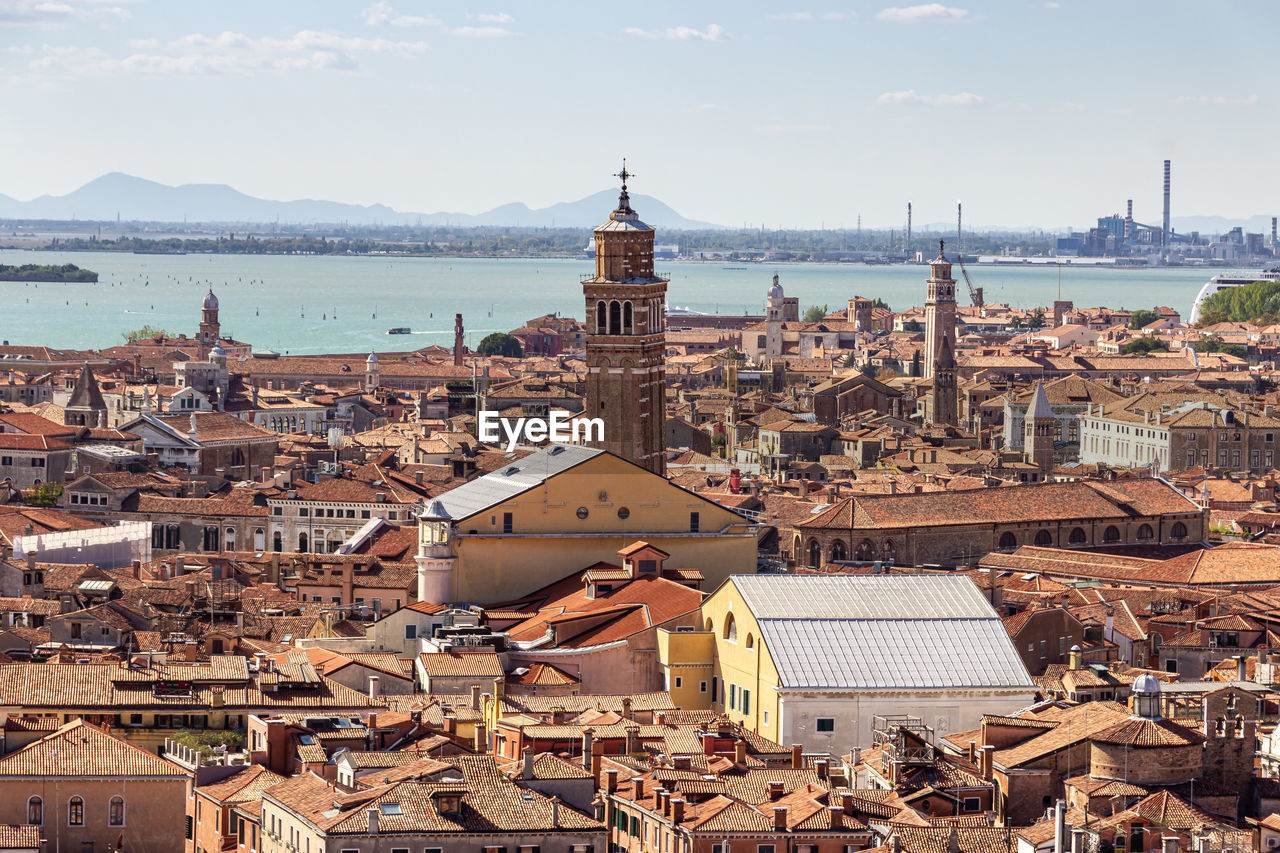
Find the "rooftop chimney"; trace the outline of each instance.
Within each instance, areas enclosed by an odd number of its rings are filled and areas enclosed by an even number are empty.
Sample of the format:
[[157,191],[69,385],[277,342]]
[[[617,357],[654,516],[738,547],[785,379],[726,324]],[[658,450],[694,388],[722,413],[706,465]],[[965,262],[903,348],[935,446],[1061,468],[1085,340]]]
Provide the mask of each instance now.
[[841,806],[837,805],[828,806],[829,826],[833,829],[840,829],[843,825],[843,810]]
[[371,675],[368,680],[368,695],[371,700],[378,700],[380,693],[380,680],[379,676]]
[[794,743],[791,747],[791,768],[798,770],[803,768],[803,749],[801,745]]
[[770,800],[776,800],[782,797],[784,788],[783,782],[779,781],[769,781],[767,783],[768,795]]
[[787,822],[788,806],[773,806],[774,829],[778,831],[786,830],[787,826]]
[[526,780],[534,779],[534,755],[531,747],[526,746],[523,750],[523,757],[522,778]]
[[609,768],[604,771],[605,779],[605,788],[607,793],[613,793],[617,788],[619,771],[615,768]]
[[379,832],[379,821],[380,809],[377,807],[367,808],[368,834],[376,836]]
[[671,816],[674,823],[679,824],[684,820],[684,812],[685,800],[682,798],[673,798],[670,803],[671,807]]

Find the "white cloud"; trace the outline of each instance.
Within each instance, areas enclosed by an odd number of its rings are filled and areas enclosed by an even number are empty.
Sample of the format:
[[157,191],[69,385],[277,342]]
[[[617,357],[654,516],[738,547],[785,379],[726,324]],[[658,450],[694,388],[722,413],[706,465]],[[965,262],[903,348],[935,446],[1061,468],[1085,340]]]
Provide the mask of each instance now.
[[471,38],[499,38],[516,35],[514,31],[506,28],[489,26],[483,27],[462,26],[455,28],[447,29],[448,33],[455,36]]
[[0,26],[21,26],[46,27],[83,22],[105,24],[126,21],[132,17],[132,12],[120,5],[113,5],[95,0],[0,0]]
[[402,15],[397,14],[393,6],[387,2],[376,2],[362,10],[365,25],[372,26],[389,25],[393,27],[435,27],[444,24],[441,20],[432,16]]
[[408,56],[420,54],[427,50],[426,42],[354,37],[321,31],[301,30],[289,38],[257,37],[230,31],[214,35],[192,33],[173,40],[160,49],[151,39],[130,44],[136,52],[123,57],[113,56],[100,49],[74,46],[45,46],[43,56],[29,63],[29,70],[39,73],[102,74],[111,73],[162,74],[250,74],[273,71],[332,70],[351,70],[358,67],[360,55],[377,54]]
[[825,133],[830,131],[830,127],[825,125],[809,124],[771,124],[769,125],[763,125],[758,128],[759,132],[770,134],[808,134]]
[[697,40],[712,42],[724,41],[731,38],[722,26],[715,24],[711,24],[702,30],[687,26],[670,27],[663,30],[656,30],[652,31],[632,27],[625,30],[626,34],[633,37],[655,39],[662,39],[682,41]]
[[782,21],[808,21],[812,19],[812,13],[805,11],[774,14],[768,15],[769,20]]
[[1046,2],[1043,6],[1047,9],[1061,9],[1061,4],[1057,2]]
[[851,11],[847,12],[841,11],[829,11],[822,14],[822,19],[827,21],[846,20],[856,17],[856,12]]
[[1176,104],[1197,105],[1253,105],[1258,103],[1258,97],[1255,93],[1245,96],[1236,97],[1216,96],[1179,96],[1172,101]]
[[477,20],[484,23],[497,24],[509,24],[514,23],[515,19],[511,15],[504,13],[489,13],[487,14],[481,14],[477,15]]
[[984,102],[984,98],[974,93],[966,92],[951,94],[942,93],[934,95],[922,94],[912,89],[883,93],[877,97],[875,103],[879,105],[910,104],[919,104],[944,107],[957,107],[974,106]]
[[938,3],[931,3],[904,7],[891,7],[881,10],[876,16],[877,20],[900,23],[949,22],[961,22],[971,20],[968,10],[954,7],[948,7]]

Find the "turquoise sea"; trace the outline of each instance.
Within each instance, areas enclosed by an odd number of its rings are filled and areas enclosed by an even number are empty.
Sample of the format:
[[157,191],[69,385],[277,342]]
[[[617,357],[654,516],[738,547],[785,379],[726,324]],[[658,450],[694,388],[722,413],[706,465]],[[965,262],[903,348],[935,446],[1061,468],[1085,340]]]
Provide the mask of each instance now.
[[[593,271],[588,259],[444,259],[320,256],[168,255],[0,250],[0,264],[74,264],[100,273],[98,284],[0,283],[0,338],[13,344],[41,344],[64,348],[99,348],[121,343],[124,332],[150,324],[173,333],[195,333],[203,294],[211,287],[220,299],[222,333],[259,347],[292,353],[404,350],[435,343],[451,345],[454,313],[463,313],[469,347],[493,330],[507,331],[547,312],[583,317],[580,277]],[[826,304],[834,310],[855,295],[883,298],[896,310],[924,303],[927,265],[870,266],[859,264],[747,264],[660,262],[657,270],[670,278],[669,305],[719,313],[762,313],[765,294],[774,273],[803,306]],[[1061,295],[1079,305],[1133,308],[1169,305],[1186,314],[1211,270],[1062,268]],[[989,302],[1005,302],[1021,308],[1048,305],[1058,294],[1059,276],[1057,267],[971,265],[970,274]],[[412,336],[387,336],[386,330],[399,325],[413,329]]]

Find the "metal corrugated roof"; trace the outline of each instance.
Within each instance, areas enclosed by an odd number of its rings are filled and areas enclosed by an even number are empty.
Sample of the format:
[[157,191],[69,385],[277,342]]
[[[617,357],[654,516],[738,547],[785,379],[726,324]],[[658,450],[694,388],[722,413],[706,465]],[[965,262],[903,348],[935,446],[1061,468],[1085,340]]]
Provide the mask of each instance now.
[[546,480],[604,452],[600,449],[574,445],[553,444],[538,452],[512,462],[508,465],[440,495],[437,498],[452,519],[459,521],[540,485]]
[[733,582],[757,619],[780,618],[818,619],[981,618],[997,619],[993,610],[974,583],[965,576],[929,575],[745,575],[733,577]]
[[775,665],[783,688],[843,689],[1035,688],[1000,619],[972,582],[965,576],[735,576],[733,580],[760,626],[762,638]]

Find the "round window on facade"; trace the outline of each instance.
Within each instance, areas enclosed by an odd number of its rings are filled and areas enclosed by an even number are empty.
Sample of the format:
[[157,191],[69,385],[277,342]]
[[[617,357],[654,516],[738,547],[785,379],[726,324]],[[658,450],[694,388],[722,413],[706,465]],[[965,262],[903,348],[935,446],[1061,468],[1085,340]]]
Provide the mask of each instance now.
[[578,518],[584,520],[589,516],[589,510],[584,506],[577,508],[576,514]]
[[617,513],[618,518],[624,520],[629,518],[630,512],[628,507],[623,506],[618,508]]

